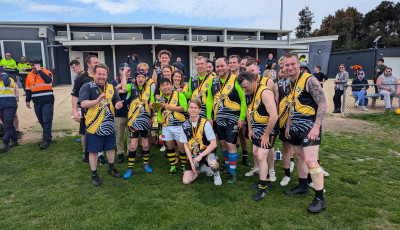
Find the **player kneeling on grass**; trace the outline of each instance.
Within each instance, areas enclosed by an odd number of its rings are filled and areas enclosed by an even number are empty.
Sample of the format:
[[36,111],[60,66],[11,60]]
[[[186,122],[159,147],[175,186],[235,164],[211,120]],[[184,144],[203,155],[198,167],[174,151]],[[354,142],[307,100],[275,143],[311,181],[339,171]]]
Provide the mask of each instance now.
[[251,72],[243,72],[238,75],[237,81],[245,93],[250,96],[251,103],[248,109],[248,118],[249,138],[253,144],[253,151],[257,153],[259,165],[259,176],[258,189],[257,194],[253,196],[253,200],[258,201],[262,199],[265,195],[265,191],[267,186],[267,181],[268,167],[267,160],[268,154],[273,154],[275,153],[271,150],[273,146],[277,132],[275,127],[278,117],[274,94],[269,87],[258,84],[254,76]]
[[[129,104],[128,119],[129,135],[131,139],[129,150],[128,161],[128,169],[123,177],[126,179],[130,178],[133,171],[133,167],[135,160],[138,143],[139,133],[141,136],[141,140],[143,161],[143,166],[147,173],[151,173],[152,169],[148,163],[149,159],[150,152],[149,139],[148,140],[150,126],[151,102],[154,102],[154,99],[152,91],[146,80],[146,73],[140,71],[135,73],[135,82],[127,85],[125,77],[122,81],[122,89],[127,92],[131,101]],[[129,68],[125,66],[124,72],[125,74],[125,69]]]
[[188,110],[190,118],[183,123],[180,138],[180,142],[184,144],[185,151],[188,157],[188,161],[186,164],[183,179],[183,184],[189,184],[196,179],[201,170],[199,166],[202,164],[209,166],[214,173],[214,185],[221,185],[222,181],[220,177],[219,166],[215,155],[213,151],[217,146],[216,136],[210,123],[206,119],[199,116],[202,107],[200,101],[197,99],[189,102]]
[[99,63],[94,66],[94,82],[90,82],[82,86],[79,93],[79,102],[84,111],[86,130],[87,152],[89,152],[89,160],[92,173],[92,182],[95,186],[99,186],[101,182],[98,176],[97,171],[98,152],[107,151],[107,156],[109,163],[108,172],[113,176],[119,178],[120,176],[114,167],[116,141],[115,143],[114,109],[114,107],[121,110],[123,101],[122,102],[114,86],[106,82],[109,69],[104,63]]

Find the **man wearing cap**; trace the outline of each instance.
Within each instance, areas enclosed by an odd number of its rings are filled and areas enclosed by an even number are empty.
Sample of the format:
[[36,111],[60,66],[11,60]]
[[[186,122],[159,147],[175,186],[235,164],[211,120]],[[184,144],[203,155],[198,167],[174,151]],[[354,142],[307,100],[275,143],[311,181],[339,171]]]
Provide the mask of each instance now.
[[26,82],[26,104],[27,108],[31,109],[30,101],[32,100],[34,104],[34,109],[39,122],[43,129],[43,141],[39,145],[40,149],[44,149],[48,148],[52,138],[51,133],[53,116],[54,106],[54,97],[52,85],[53,78],[53,74],[48,69],[42,68],[39,60],[34,59],[29,62],[32,67],[32,71],[28,74]]
[[0,67],[0,76],[1,74],[0,83],[0,118],[3,123],[4,127],[4,131],[3,142],[0,148],[0,152],[6,152],[10,147],[18,146],[18,142],[17,133],[14,126],[14,118],[16,113],[17,107],[17,102],[16,98],[15,93],[16,88],[15,87],[16,83],[5,73],[2,67]]
[[[131,71],[129,63],[121,63],[119,70],[119,77],[113,80],[111,83],[116,89],[121,100],[124,100],[122,108],[116,111],[114,121],[116,133],[116,140],[117,154],[118,158],[117,159],[117,163],[123,163],[124,159],[124,154],[125,150],[124,143],[124,135],[127,130],[127,126],[128,118],[127,120],[128,110],[128,103],[127,99],[130,94],[127,94],[127,91],[123,89],[122,80],[126,81],[128,84],[133,82],[131,75]],[[127,74],[124,73],[124,68],[126,67]]]

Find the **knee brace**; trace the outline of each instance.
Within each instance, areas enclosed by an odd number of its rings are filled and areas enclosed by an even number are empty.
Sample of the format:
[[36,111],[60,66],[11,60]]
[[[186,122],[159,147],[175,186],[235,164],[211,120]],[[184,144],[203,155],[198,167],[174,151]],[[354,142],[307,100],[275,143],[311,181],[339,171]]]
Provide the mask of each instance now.
[[322,172],[322,170],[320,166],[319,166],[315,168],[311,168],[310,170],[310,174],[317,174],[321,172]]

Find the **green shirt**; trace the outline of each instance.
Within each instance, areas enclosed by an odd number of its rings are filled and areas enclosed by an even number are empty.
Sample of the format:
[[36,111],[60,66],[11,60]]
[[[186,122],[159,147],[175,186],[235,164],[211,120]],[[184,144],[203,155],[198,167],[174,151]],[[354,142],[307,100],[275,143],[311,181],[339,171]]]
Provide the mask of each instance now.
[[12,59],[6,60],[8,59],[4,58],[0,61],[0,66],[6,66],[7,69],[16,69],[17,67],[17,66],[16,62]]

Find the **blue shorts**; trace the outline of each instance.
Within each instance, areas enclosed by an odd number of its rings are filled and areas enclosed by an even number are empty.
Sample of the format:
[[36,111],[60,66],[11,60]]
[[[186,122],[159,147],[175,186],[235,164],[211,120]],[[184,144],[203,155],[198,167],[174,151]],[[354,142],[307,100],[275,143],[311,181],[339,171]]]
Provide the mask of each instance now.
[[86,151],[90,153],[96,153],[110,150],[115,149],[116,144],[116,140],[115,133],[112,134],[107,136],[100,136],[93,134],[86,133]]

